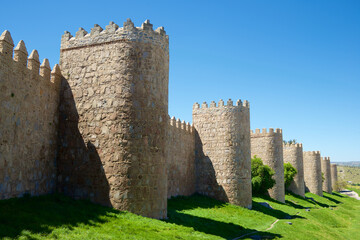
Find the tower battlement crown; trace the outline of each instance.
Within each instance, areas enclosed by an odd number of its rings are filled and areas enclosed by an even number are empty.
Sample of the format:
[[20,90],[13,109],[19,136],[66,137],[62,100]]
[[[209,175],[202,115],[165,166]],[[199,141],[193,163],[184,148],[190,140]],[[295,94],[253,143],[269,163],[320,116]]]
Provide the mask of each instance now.
[[286,147],[291,147],[302,148],[303,147],[302,143],[294,143],[296,144],[290,143],[283,143],[283,146]]
[[193,106],[193,110],[200,109],[204,109],[225,108],[249,108],[250,106],[249,102],[246,100],[245,99],[243,103],[240,99],[238,101],[237,99],[235,106],[231,99],[228,100],[226,106],[225,103],[222,99],[220,99],[217,106],[216,101],[211,101],[210,106],[206,103],[208,102],[203,102],[200,106],[200,104],[196,102]]
[[96,23],[91,30],[89,34],[85,29],[81,28],[76,32],[75,37],[71,35],[71,33],[67,31],[63,34],[61,41],[61,50],[71,49],[83,47],[91,45],[96,45],[114,42],[129,41],[136,42],[151,43],[157,45],[168,51],[169,38],[164,29],[164,27],[159,27],[155,30],[153,30],[153,26],[148,19],[143,23],[141,27],[135,27],[133,22],[128,18],[121,28],[116,24],[114,22],[110,22],[104,29],[97,24]]
[[304,151],[303,153],[305,154],[314,155],[320,155],[320,151]]
[[43,79],[42,83],[51,87],[58,90],[60,88],[60,84],[61,72],[59,66],[56,64],[51,71],[49,60],[45,58],[40,64],[40,61],[38,51],[34,49],[28,57],[28,52],[23,40],[20,40],[14,49],[13,40],[9,31],[5,30],[0,36],[0,58],[4,58],[8,63],[17,68],[18,71],[22,70],[26,72],[26,74],[31,74],[37,78],[42,78]]
[[269,127],[268,132],[266,128],[263,128],[262,131],[259,129],[255,129],[255,131],[251,130],[250,131],[251,136],[257,136],[276,134],[282,134],[282,129],[278,128],[277,127],[274,132],[274,129],[275,128],[270,128]]

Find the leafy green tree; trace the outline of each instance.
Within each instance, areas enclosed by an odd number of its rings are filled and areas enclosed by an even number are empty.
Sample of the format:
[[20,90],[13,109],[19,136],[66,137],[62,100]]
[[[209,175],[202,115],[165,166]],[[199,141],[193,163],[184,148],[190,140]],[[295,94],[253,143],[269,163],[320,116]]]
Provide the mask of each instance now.
[[283,140],[284,144],[296,144],[297,143],[296,139],[291,139],[293,140],[287,140],[289,141]]
[[297,174],[297,170],[293,167],[291,163],[284,163],[284,173],[285,187],[288,188],[293,180],[295,175]]
[[264,165],[261,159],[262,158],[259,158],[255,155],[251,160],[251,164],[252,184],[252,190],[254,194],[263,194],[267,193],[267,190],[271,188],[275,185],[275,180],[272,178],[275,173],[268,165]]

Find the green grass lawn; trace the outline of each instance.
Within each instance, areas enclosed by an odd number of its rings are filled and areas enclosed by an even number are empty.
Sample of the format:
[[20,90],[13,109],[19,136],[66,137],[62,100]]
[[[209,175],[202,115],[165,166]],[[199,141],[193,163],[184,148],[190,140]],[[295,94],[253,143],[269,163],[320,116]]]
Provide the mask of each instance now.
[[[0,239],[232,239],[250,233],[245,239],[258,236],[265,238],[304,239],[355,239],[360,236],[359,224],[360,220],[360,201],[336,193],[332,195],[325,193],[323,198],[307,192],[306,196],[313,199],[305,199],[287,193],[285,205],[268,198],[258,197],[253,197],[253,211],[214,200],[203,196],[180,197],[169,200],[168,205],[168,220],[158,220],[141,217],[127,212],[122,212],[112,209],[96,205],[86,201],[75,200],[59,195],[6,200],[0,201]],[[273,209],[266,208],[258,202],[268,202]],[[272,229],[267,230],[278,218],[279,220]]]

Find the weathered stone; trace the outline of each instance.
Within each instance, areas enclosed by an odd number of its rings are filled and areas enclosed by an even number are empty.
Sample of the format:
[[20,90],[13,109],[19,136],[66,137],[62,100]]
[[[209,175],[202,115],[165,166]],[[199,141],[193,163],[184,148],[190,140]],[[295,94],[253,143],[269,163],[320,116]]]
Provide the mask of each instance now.
[[297,174],[294,176],[294,180],[293,180],[288,188],[290,191],[300,196],[305,197],[305,192],[304,175],[303,154],[303,149],[302,144],[283,144],[283,154],[284,162],[287,163],[291,163],[293,167],[297,170]]
[[233,106],[231,100],[226,107],[221,99],[218,107],[212,103],[209,109],[206,102],[203,103],[201,109],[196,102],[193,107],[193,121],[195,130],[196,168],[196,190],[200,193],[224,201],[249,208],[252,206],[251,183],[250,135],[250,127],[249,106],[241,105]]
[[337,165],[335,164],[331,164],[331,179],[332,189],[336,191],[340,190],[338,189],[337,188],[338,177],[337,170]]
[[[63,37],[61,44],[61,68],[67,79],[63,82],[62,91],[64,95],[70,88],[73,93],[83,92],[66,98],[62,95],[61,109],[60,136],[61,141],[67,143],[66,147],[60,147],[58,162],[58,174],[69,178],[69,182],[61,182],[58,190],[72,196],[77,195],[82,198],[89,198],[89,192],[94,193],[92,200],[98,203],[133,212],[144,216],[156,218],[165,218],[167,198],[166,141],[167,137],[168,121],[158,121],[168,117],[168,73],[169,67],[168,36],[160,34],[152,30],[150,22],[145,22],[142,28],[135,28],[130,32],[123,28],[118,28],[113,22],[104,30],[96,24],[89,35],[81,27],[74,38]],[[113,167],[101,168],[111,162]],[[87,183],[84,179],[92,179],[91,183]],[[123,174],[117,174],[120,169]]]
[[276,200],[281,202],[285,202],[285,196],[284,173],[283,148],[282,129],[276,129],[276,131],[270,127],[268,133],[265,128],[261,133],[259,128],[254,131],[256,132],[251,131],[251,156],[256,156],[262,159],[263,163],[268,166],[275,171],[275,175],[273,177],[276,182],[273,188],[269,189],[269,193],[270,197]]
[[[57,144],[58,111],[59,97],[59,86],[60,76],[53,77],[52,81],[50,81],[50,70],[47,62],[44,63],[42,75],[37,72],[32,72],[26,67],[27,63],[27,52],[24,41],[20,41],[15,50],[14,60],[8,57],[13,55],[12,52],[13,43],[9,32],[5,31],[0,38],[0,142],[0,199],[4,199],[22,196],[26,193],[33,195],[39,195],[51,193],[55,190],[55,181],[56,175],[55,160]],[[35,65],[39,65],[37,50],[33,50],[29,61],[34,61]]]
[[330,162],[330,158],[328,157],[321,157],[321,169],[324,177],[324,181],[322,183],[322,190],[328,193],[332,193],[332,188],[331,175]]
[[322,188],[322,184],[321,165],[320,152],[318,151],[310,151],[308,152],[303,152],[304,170],[304,176],[306,191],[316,194],[320,196],[323,196]]

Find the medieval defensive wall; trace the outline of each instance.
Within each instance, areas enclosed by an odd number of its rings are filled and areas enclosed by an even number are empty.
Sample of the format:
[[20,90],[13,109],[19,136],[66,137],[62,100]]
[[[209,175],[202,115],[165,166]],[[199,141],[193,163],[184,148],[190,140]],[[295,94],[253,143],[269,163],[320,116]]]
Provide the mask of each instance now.
[[255,129],[255,131],[251,131],[251,157],[257,156],[262,159],[264,164],[270,166],[275,172],[274,178],[276,182],[273,188],[269,189],[269,196],[277,200],[284,203],[285,201],[284,171],[283,150],[283,144],[282,129],[277,129],[269,128],[269,132],[265,127],[261,133],[260,129]]
[[294,176],[294,180],[293,180],[288,188],[288,190],[294,193],[303,197],[305,197],[305,192],[304,175],[303,154],[303,148],[302,144],[296,143],[298,144],[283,144],[283,153],[284,163],[289,163],[297,170],[297,174]]
[[303,153],[304,169],[305,183],[306,191],[319,195],[319,196],[323,196],[322,187],[322,181],[320,151],[306,151],[304,152]]
[[324,179],[322,183],[322,190],[328,193],[332,193],[332,182],[331,175],[330,158],[328,157],[321,157],[321,168]]
[[[88,199],[96,203],[154,218],[167,218],[167,199],[176,196],[198,193],[248,208],[252,208],[251,179],[251,157],[256,155],[275,171],[276,185],[268,192],[272,198],[284,203],[284,161],[292,163],[298,172],[289,190],[303,196],[304,181],[311,192],[322,195],[320,152],[302,152],[302,144],[282,145],[282,129],[256,130],[250,133],[250,107],[248,101],[220,101],[193,105],[193,124],[168,116],[169,50],[169,38],[162,26],[155,30],[148,19],[138,28],[129,19],[120,27],[112,21],[104,29],[96,24],[89,32],[81,28],[73,36],[67,31],[61,38],[60,63],[51,70],[47,58],[40,63],[39,54],[35,49],[29,55],[24,42],[20,41],[15,47],[9,31],[2,32],[0,41],[0,199],[20,197],[25,194],[38,195],[59,192],[77,199]],[[337,180],[336,165],[331,165],[330,172],[325,175],[334,185]]]
[[196,189],[199,193],[224,201],[249,208],[252,206],[251,191],[251,167],[250,144],[250,125],[249,104],[247,100],[243,102],[239,100],[234,104],[230,98],[225,106],[223,99],[219,101],[218,106],[213,100],[209,106],[205,101],[201,106],[197,102],[193,106],[193,122],[195,130],[195,146],[196,154],[195,158],[196,172]]

